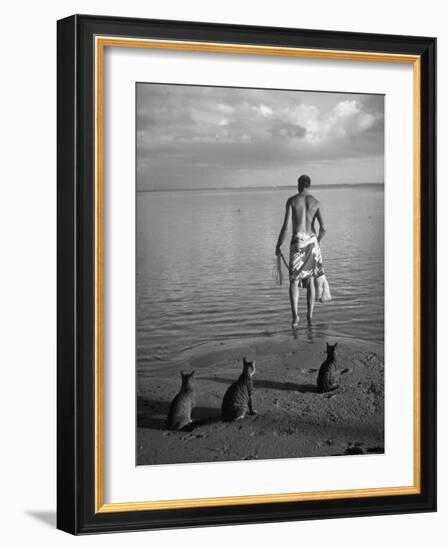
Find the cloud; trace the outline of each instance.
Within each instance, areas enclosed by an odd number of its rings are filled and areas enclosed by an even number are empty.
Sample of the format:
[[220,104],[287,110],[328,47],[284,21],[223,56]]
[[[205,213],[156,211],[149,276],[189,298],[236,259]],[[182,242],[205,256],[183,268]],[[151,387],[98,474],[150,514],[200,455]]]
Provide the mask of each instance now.
[[307,133],[306,127],[293,123],[286,121],[280,121],[276,120],[272,125],[272,134],[274,137],[287,138],[300,138],[304,137]]
[[211,179],[219,180],[222,185],[235,184],[232,178],[236,170],[263,175],[261,185],[274,181],[279,169],[295,168],[299,164],[337,162],[340,167],[343,160],[378,159],[377,164],[384,162],[384,109],[382,96],[287,91],[168,85],[139,84],[137,88],[137,170],[139,187],[156,188],[160,186],[180,187],[189,186],[193,180],[196,187],[209,186]]

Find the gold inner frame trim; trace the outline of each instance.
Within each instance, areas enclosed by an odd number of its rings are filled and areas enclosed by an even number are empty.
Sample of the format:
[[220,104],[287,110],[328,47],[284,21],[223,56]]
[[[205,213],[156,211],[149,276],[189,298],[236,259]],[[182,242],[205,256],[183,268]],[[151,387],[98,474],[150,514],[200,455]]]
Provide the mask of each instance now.
[[[421,429],[420,418],[421,396],[420,373],[421,366],[420,319],[421,311],[420,296],[421,244],[420,226],[421,220],[421,179],[420,175],[421,135],[420,127],[421,115],[420,87],[421,83],[421,56],[372,52],[314,49],[206,42],[128,38],[109,36],[96,36],[94,44],[95,66],[95,209],[95,230],[94,325],[95,329],[94,348],[94,387],[95,405],[94,445],[95,453],[94,482],[95,488],[94,505],[95,513],[103,513],[235,505],[308,501],[419,494],[421,490]],[[414,321],[413,380],[413,485],[390,487],[252,495],[171,500],[110,503],[104,502],[104,52],[106,47],[141,48],[217,53],[294,57],[320,59],[399,63],[413,64],[413,219],[414,223],[413,308]]]

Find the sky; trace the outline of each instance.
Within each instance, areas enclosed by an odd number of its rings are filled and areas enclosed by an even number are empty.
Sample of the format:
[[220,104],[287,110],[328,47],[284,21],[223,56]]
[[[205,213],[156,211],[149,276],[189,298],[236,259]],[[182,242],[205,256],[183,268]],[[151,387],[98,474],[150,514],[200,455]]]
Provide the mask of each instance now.
[[251,89],[138,83],[136,108],[137,138],[137,186],[139,190],[188,189],[238,187],[294,186],[300,174],[309,174],[313,184],[370,183],[384,183],[384,96],[376,95],[280,90]]

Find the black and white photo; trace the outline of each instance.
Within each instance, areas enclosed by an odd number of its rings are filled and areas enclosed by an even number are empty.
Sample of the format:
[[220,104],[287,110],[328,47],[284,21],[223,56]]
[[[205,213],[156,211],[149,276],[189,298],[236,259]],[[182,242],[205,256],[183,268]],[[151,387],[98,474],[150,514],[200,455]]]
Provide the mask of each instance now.
[[384,453],[384,185],[384,95],[377,94],[200,86],[137,82],[136,86],[136,368],[137,414],[136,463],[143,465]]

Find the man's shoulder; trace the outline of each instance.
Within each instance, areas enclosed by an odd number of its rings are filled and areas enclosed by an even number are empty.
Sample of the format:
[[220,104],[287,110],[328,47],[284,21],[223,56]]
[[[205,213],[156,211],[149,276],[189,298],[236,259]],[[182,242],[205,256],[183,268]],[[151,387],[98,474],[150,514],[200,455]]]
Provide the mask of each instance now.
[[290,196],[287,200],[287,205],[293,204],[298,197],[300,195],[296,194],[292,196]]
[[314,196],[312,195],[308,195],[309,200],[314,206],[318,207],[320,205],[320,201]]

